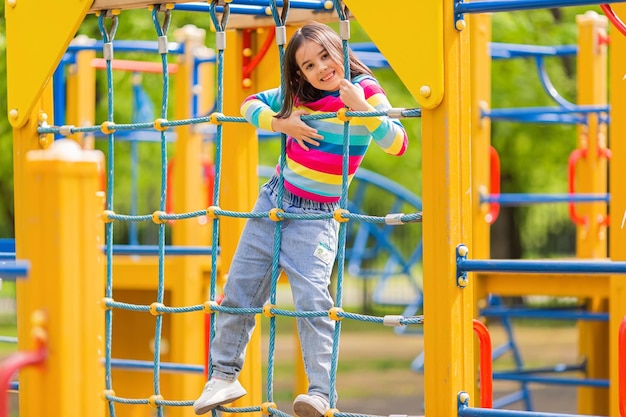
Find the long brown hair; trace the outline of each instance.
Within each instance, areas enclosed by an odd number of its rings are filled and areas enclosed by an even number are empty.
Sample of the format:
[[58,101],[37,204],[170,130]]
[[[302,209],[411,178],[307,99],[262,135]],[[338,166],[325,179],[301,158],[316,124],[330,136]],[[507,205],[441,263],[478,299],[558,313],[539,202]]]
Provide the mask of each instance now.
[[[298,73],[300,69],[296,61],[296,52],[305,41],[312,41],[325,48],[332,60],[343,66],[343,50],[342,41],[338,34],[327,25],[312,21],[296,31],[285,49],[282,67],[284,96],[283,105],[276,117],[285,118],[291,114],[296,97],[302,103],[313,102],[323,97],[323,91],[316,89]],[[349,50],[350,79],[362,74],[373,75],[370,69],[357,58],[351,50]]]

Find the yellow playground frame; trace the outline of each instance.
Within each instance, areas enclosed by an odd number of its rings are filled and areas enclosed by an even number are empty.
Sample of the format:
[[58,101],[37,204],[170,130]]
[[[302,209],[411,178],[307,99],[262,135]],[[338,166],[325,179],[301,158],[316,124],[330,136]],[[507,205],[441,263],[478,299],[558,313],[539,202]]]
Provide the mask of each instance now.
[[[485,48],[490,36],[489,16],[477,14],[458,21],[453,0],[397,0],[388,4],[373,0],[344,0],[347,6],[423,108],[422,120],[424,278],[425,352],[425,392],[427,416],[457,416],[461,392],[469,393],[469,403],[477,406],[476,361],[472,320],[476,317],[478,300],[483,293],[570,295],[595,298],[598,308],[607,308],[611,318],[606,328],[580,328],[588,335],[608,332],[608,346],[596,343],[579,346],[593,361],[592,372],[606,376],[611,382],[608,392],[583,391],[578,404],[581,412],[618,416],[618,328],[626,308],[626,275],[549,276],[548,285],[535,274],[516,280],[506,279],[506,275],[469,273],[467,286],[457,281],[457,247],[462,244],[469,248],[470,258],[488,259],[489,237],[484,208],[479,203],[479,190],[489,186],[489,123],[480,118],[480,101],[489,102],[489,82],[477,82],[490,70]],[[100,248],[104,241],[101,193],[97,195],[101,154],[68,146],[50,148],[52,135],[40,135],[37,129],[52,118],[53,72],[86,15],[99,10],[149,6],[139,0],[63,0],[42,2],[6,0],[8,92],[8,118],[13,127],[16,255],[31,262],[29,277],[18,282],[19,351],[34,351],[45,341],[48,355],[44,365],[20,371],[20,414],[24,416],[104,416],[102,355],[104,326],[103,311],[105,261]],[[622,182],[626,174],[626,117],[614,117],[611,121],[610,203],[614,226],[607,230],[598,225],[578,232],[580,257],[607,257],[596,249],[610,236],[609,260],[626,262],[626,231],[620,225],[622,213],[626,213],[626,191]],[[257,141],[255,129],[245,124],[230,124],[223,129],[238,140],[225,142],[221,205],[234,211],[250,208],[257,192]],[[611,38],[609,77],[611,114],[626,115],[626,37],[616,34]],[[178,288],[170,288],[173,305],[203,304],[207,286],[204,267],[195,260],[179,259],[171,261],[175,273],[198,277]],[[203,342],[194,329],[199,319],[183,319],[175,325],[171,361],[201,363]],[[193,190],[198,188],[197,170],[191,164],[177,179],[176,212],[199,208]],[[247,94],[236,71],[225,71],[224,89],[229,92],[223,111],[225,115],[238,115],[239,105]],[[606,192],[606,163],[589,157],[585,169],[591,173],[578,188],[587,192]],[[225,267],[231,260],[244,221],[225,217],[222,224],[231,231],[221,239],[220,264]],[[192,224],[183,222],[175,232],[176,245],[207,244]],[[172,387],[175,398],[192,398],[202,384],[196,376]],[[269,65],[250,81],[252,90],[264,88],[269,80],[278,80],[278,67]],[[175,152],[180,161],[198,154],[198,138],[180,139]],[[603,99],[607,85],[588,83],[580,103],[591,104]],[[141,266],[127,264],[121,270],[129,289],[138,289],[140,284],[132,279]],[[601,66],[593,45],[581,45],[582,61]],[[228,46],[241,50],[242,30],[227,30]],[[259,372],[247,371],[240,381],[246,386],[260,386]],[[242,68],[242,55],[225,54],[225,68]],[[249,347],[252,363],[260,363],[259,336]],[[413,53],[398,39],[429,39],[417,44]],[[261,398],[260,387],[245,399],[259,405]],[[615,13],[626,16],[626,3],[614,4]],[[394,25],[381,20],[381,7],[385,7]],[[581,72],[584,81],[595,79],[592,72]],[[595,204],[591,217],[607,209]],[[189,102],[184,92],[177,104]],[[188,116],[188,109],[181,109],[180,118]],[[172,410],[171,415],[184,415],[182,410]],[[592,21],[585,30],[595,30]],[[596,120],[589,129],[598,129]]]

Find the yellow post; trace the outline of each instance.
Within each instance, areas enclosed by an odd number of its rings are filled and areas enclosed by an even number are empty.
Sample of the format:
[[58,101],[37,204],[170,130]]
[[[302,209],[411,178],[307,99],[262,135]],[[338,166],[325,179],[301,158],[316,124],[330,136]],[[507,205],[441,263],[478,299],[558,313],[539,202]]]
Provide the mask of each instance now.
[[[424,222],[423,228],[424,250],[424,341],[425,415],[453,416],[458,412],[458,394],[462,391],[472,394],[474,390],[474,338],[472,326],[473,310],[473,285],[471,276],[467,287],[457,286],[456,271],[456,247],[460,244],[466,244],[473,258],[472,223],[467,213],[472,213],[471,201],[474,197],[470,180],[470,96],[469,27],[460,24],[456,30],[454,26],[454,2],[443,1],[442,32],[426,33],[421,32],[420,36],[430,39],[443,38],[444,82],[443,86],[445,92],[442,103],[432,110],[424,110],[422,117],[423,204]],[[434,46],[430,43],[425,43],[425,49]],[[408,14],[409,10],[397,12]],[[477,404],[475,399],[469,404]]]
[[[491,39],[491,18],[489,14],[479,14],[469,16],[469,22],[472,28],[470,36],[471,60],[471,142],[471,184],[474,198],[472,206],[472,233],[473,237],[472,256],[478,259],[490,259],[490,221],[490,205],[480,203],[481,194],[489,194],[493,192],[490,186],[491,170],[491,123],[488,117],[481,117],[481,111],[489,109],[491,102],[491,57],[489,47]],[[481,280],[482,276],[476,273],[474,284],[474,317],[478,317],[480,309],[485,306],[488,294]],[[475,351],[476,364],[478,364],[478,351]],[[478,347],[477,338],[474,346]]]
[[[13,0],[6,2],[5,15],[7,25],[7,85],[15,87],[8,89],[8,97],[9,121],[13,127],[22,127],[36,109],[37,101],[43,92],[69,43],[81,24],[92,2],[91,0],[61,0],[53,2],[34,2]],[[49,22],[54,22],[53,28]],[[37,49],[35,54],[35,44]]]
[[[607,105],[607,48],[602,39],[606,39],[607,18],[591,11],[577,17],[578,31],[577,77],[578,105]],[[587,124],[578,125],[578,148],[587,150],[586,157],[579,159],[576,174],[576,193],[607,193],[607,125],[601,122],[598,114],[589,114]],[[588,219],[586,224],[577,225],[577,257],[585,259],[596,258],[607,258],[607,227],[603,222],[607,215],[606,203],[596,202],[576,205],[576,212],[579,217]],[[586,377],[599,379],[608,378],[608,323],[583,321],[578,323],[580,356],[586,358]],[[581,387],[578,390],[578,411],[583,414],[607,415],[609,409],[608,390],[599,388]],[[595,312],[607,311],[609,299],[592,297],[584,299],[588,309]]]
[[[85,49],[81,51],[76,52],[76,62],[70,65],[67,71],[67,88],[66,97],[67,101],[66,116],[66,124],[79,127],[86,126],[91,126],[95,124],[96,88],[96,70],[91,64],[96,55],[94,50]],[[82,145],[86,149],[93,149],[94,145],[93,140],[93,134],[87,135],[83,133],[74,133],[70,137]],[[96,41],[83,35],[73,39],[72,44],[79,45],[89,45]],[[91,138],[90,143],[84,142],[87,137]]]
[[[223,125],[220,200],[220,206],[225,209],[240,211],[251,211],[259,191],[257,174],[258,156],[258,145],[255,127],[247,123],[230,123]],[[258,79],[264,75],[256,72],[252,78],[251,90],[243,90],[241,82],[241,73],[243,66],[243,30],[227,30],[226,35],[226,44],[228,48],[224,53],[224,78],[223,83],[224,99],[223,114],[228,115],[240,115],[240,106],[244,99],[258,88]],[[246,396],[234,403],[237,406],[259,405],[262,401],[261,346],[261,336],[260,320],[257,324],[246,353],[245,365],[239,379],[248,392]],[[220,264],[223,272],[226,276],[246,219],[223,217],[220,221]]]
[[[626,174],[626,142],[620,139],[626,135],[626,119],[622,115],[626,114],[626,37],[620,34],[615,28],[611,28],[611,40],[609,66],[609,83],[611,90],[609,95],[611,111],[611,141],[612,159],[609,170],[609,179],[611,199],[611,223],[609,245],[611,259],[615,261],[626,261],[626,229],[624,228],[626,216],[626,192],[623,185],[623,179]],[[619,416],[618,365],[618,335],[620,322],[626,313],[626,305],[623,301],[626,297],[626,275],[615,275],[610,277],[610,292],[611,302],[609,308],[610,317],[609,328],[609,352],[610,402],[609,415],[615,417]],[[626,4],[613,4],[612,8],[618,16],[626,16]]]
[[[102,194],[97,192],[99,182],[98,167],[103,158],[99,151],[82,151],[75,142],[62,139],[46,150],[31,151],[23,158],[16,159],[16,165],[25,165],[17,184],[20,188],[20,227],[16,237],[19,258],[31,260],[31,270],[28,279],[18,282],[18,317],[30,317],[34,311],[40,310],[46,313],[49,355],[44,367],[20,370],[20,415],[31,417],[45,415],[79,416],[84,415],[105,417],[105,407],[101,397],[104,386],[104,316],[101,304],[104,292],[103,224],[101,218],[104,200]],[[18,328],[19,350],[30,350],[30,328],[20,321]],[[24,129],[16,129],[15,140],[20,141],[26,133]],[[37,137],[36,131],[31,129],[31,136]]]

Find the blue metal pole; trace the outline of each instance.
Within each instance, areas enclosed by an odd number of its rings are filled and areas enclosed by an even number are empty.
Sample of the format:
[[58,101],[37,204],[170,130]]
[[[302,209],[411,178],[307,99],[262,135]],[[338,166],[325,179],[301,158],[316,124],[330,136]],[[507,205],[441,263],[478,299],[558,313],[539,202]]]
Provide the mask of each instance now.
[[30,269],[30,264],[28,261],[18,260],[17,261],[5,262],[0,262],[0,279],[11,279],[23,277],[27,277]]
[[[478,1],[466,3],[457,3],[455,11],[460,14],[467,13],[479,13],[500,12],[524,10],[554,8],[573,6],[592,5],[597,5],[604,2],[589,0],[556,0],[552,1],[540,0],[490,0],[488,1]],[[626,2],[626,0],[615,0],[613,3]]]
[[569,261],[547,260],[472,260],[461,257],[457,257],[457,267],[458,273],[473,272],[514,272],[537,273],[587,274],[626,274],[626,262],[600,261]]
[[514,381],[532,383],[539,383],[548,385],[581,386],[590,387],[605,388],[609,388],[609,381],[605,379],[577,378],[552,377],[546,376],[522,374],[511,372],[504,373],[493,373],[493,380]]
[[[580,415],[572,414],[565,414],[541,412],[531,412],[496,409],[479,408],[469,407],[460,407],[458,414],[459,417],[530,417],[528,416],[537,417],[580,417]],[[594,416],[586,416],[589,417],[594,417]]]
[[520,205],[538,203],[552,203],[575,202],[610,202],[610,194],[595,194],[591,193],[583,194],[549,194],[515,193],[508,193],[506,194],[500,194],[484,196],[481,196],[480,201],[482,203],[497,203],[501,205]]
[[[154,255],[158,254],[158,245],[113,245],[113,255]],[[178,255],[211,255],[211,248],[203,246],[165,246],[165,254]]]

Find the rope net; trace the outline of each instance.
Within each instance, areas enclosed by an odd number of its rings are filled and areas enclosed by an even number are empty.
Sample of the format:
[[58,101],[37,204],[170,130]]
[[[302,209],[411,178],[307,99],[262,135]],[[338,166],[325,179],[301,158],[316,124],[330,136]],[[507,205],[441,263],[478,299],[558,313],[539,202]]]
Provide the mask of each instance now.
[[[371,216],[348,212],[348,160],[350,141],[350,118],[386,116],[394,118],[421,116],[421,109],[391,109],[387,111],[343,111],[343,170],[340,208],[333,213],[317,214],[301,214],[285,213],[280,206],[267,212],[243,212],[227,210],[220,207],[220,189],[222,155],[223,123],[248,123],[243,117],[222,115],[224,99],[223,83],[224,75],[225,32],[230,14],[229,3],[219,4],[217,0],[211,0],[208,9],[215,32],[216,43],[217,89],[215,111],[209,115],[178,120],[167,120],[170,79],[167,36],[172,10],[164,4],[152,7],[152,15],[162,67],[162,86],[160,116],[153,122],[119,124],[114,121],[114,90],[113,85],[114,41],[118,25],[119,15],[110,11],[99,12],[98,24],[103,42],[103,55],[107,84],[107,120],[99,125],[89,126],[44,126],[39,128],[39,134],[58,134],[91,133],[104,134],[107,141],[107,165],[105,210],[103,214],[105,225],[106,284],[104,304],[105,308],[105,396],[111,417],[116,415],[115,404],[144,404],[154,406],[159,417],[164,416],[164,407],[190,407],[194,400],[166,400],[161,394],[161,370],[198,371],[197,366],[161,363],[163,315],[202,312],[211,315],[210,340],[215,337],[215,314],[219,312],[244,315],[262,314],[269,318],[269,342],[266,402],[257,406],[232,408],[221,406],[215,410],[237,413],[262,411],[266,414],[290,416],[275,407],[273,389],[274,361],[276,330],[276,316],[293,317],[330,317],[335,323],[331,364],[330,393],[335,393],[341,325],[343,318],[390,326],[402,326],[423,324],[423,316],[372,316],[344,311],[342,305],[346,233],[346,222],[351,221],[396,225],[422,221],[421,211],[409,214],[395,213],[385,216]],[[295,311],[279,308],[276,304],[277,285],[280,272],[278,256],[281,242],[280,220],[318,220],[331,218],[340,223],[335,304],[330,311]],[[231,308],[220,306],[217,300],[217,282],[220,224],[221,217],[246,218],[268,217],[276,222],[274,237],[270,299],[268,304],[259,308]],[[181,213],[166,213],[168,150],[168,130],[172,127],[198,125],[209,124],[215,126],[215,147],[213,205],[196,211]],[[169,307],[164,304],[165,286],[166,224],[171,221],[195,218],[207,216],[212,223],[211,276],[208,301],[203,304],[178,307]],[[152,130],[160,134],[161,184],[159,208],[152,213],[140,215],[121,214],[114,212],[114,149],[118,132]],[[158,282],[156,300],[149,305],[132,304],[113,300],[113,225],[114,221],[129,222],[155,222],[158,226]],[[112,359],[112,329],[114,308],[155,315],[154,342],[154,359],[152,363]],[[147,398],[123,398],[115,394],[111,369],[120,364],[153,370],[153,394]],[[289,1],[283,0],[280,8],[275,0],[269,0],[269,7],[276,26],[276,35],[281,67],[286,41],[286,26],[289,10]],[[342,1],[334,0],[333,5],[339,17],[342,40],[345,74],[349,78],[349,12]],[[337,117],[340,112],[302,116],[303,121]],[[284,168],[286,136],[282,133],[280,165]],[[284,188],[281,168],[277,202],[281,201]],[[341,413],[335,410],[334,415],[340,417],[360,416],[360,414]],[[335,409],[336,396],[330,395],[330,408]],[[208,375],[213,372],[210,357]],[[286,81],[281,74],[281,84]]]

